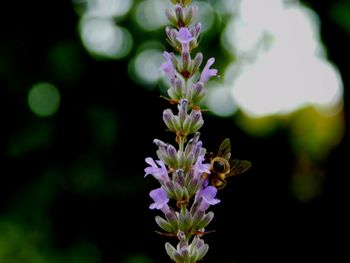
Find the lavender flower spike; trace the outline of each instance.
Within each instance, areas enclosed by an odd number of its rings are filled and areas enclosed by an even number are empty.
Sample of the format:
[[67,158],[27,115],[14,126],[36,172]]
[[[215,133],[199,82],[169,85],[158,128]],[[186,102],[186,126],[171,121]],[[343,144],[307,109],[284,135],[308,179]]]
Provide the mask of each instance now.
[[215,58],[209,58],[202,71],[200,70],[204,56],[202,53],[192,54],[194,49],[198,46],[201,29],[201,23],[191,25],[197,13],[197,7],[192,5],[192,0],[170,0],[175,6],[171,9],[166,10],[166,14],[172,26],[168,26],[165,30],[168,43],[174,48],[174,52],[163,52],[164,61],[160,68],[168,78],[169,82],[168,94],[170,106],[163,111],[164,128],[173,134],[176,145],[155,139],[154,142],[158,148],[155,153],[159,160],[149,157],[144,160],[149,166],[145,168],[145,176],[150,174],[159,182],[160,187],[151,191],[149,195],[153,201],[148,208],[152,209],[161,210],[166,217],[156,216],[155,220],[165,236],[169,236],[177,239],[177,244],[165,243],[165,250],[171,260],[177,263],[196,263],[203,259],[209,249],[209,245],[202,238],[207,227],[214,217],[214,213],[209,208],[221,202],[216,197],[218,190],[211,179],[215,174],[212,165],[214,159],[207,154],[200,137],[200,130],[204,123],[203,116],[203,111],[199,105],[206,93],[205,85],[211,77],[217,76],[218,70],[210,67],[215,63]]

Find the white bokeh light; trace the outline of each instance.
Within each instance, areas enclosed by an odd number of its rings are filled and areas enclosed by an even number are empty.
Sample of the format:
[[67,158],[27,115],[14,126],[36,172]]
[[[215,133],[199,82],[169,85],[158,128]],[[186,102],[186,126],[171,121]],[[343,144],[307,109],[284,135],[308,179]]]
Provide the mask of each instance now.
[[158,81],[160,77],[160,65],[163,63],[164,59],[161,51],[157,49],[153,49],[149,48],[151,49],[146,49],[141,52],[131,61],[130,68],[131,74],[134,80],[142,84],[145,84],[149,86],[155,85]]
[[122,27],[115,25],[112,19],[108,18],[93,18],[88,16],[84,16],[81,21],[80,27],[81,29],[81,35],[82,41],[87,50],[94,55],[100,56],[108,58],[121,58],[126,56],[130,52],[132,45],[132,37],[128,30]]
[[306,105],[323,106],[333,106],[341,103],[342,98],[343,86],[339,73],[336,67],[328,62],[325,55],[325,51],[320,40],[320,25],[317,15],[311,10],[301,5],[298,1],[268,0],[263,1],[257,0],[245,0],[240,2],[238,14],[227,26],[222,35],[222,43],[224,48],[236,56],[234,78],[226,82],[230,87],[234,100],[243,111],[254,116],[264,116],[274,114],[288,113]]
[[197,23],[199,23],[199,21],[202,25],[202,31],[200,32],[204,33],[211,29],[213,27],[215,19],[215,12],[213,8],[209,3],[203,2],[195,2],[195,5],[198,6],[198,13],[196,18],[194,22]]
[[235,0],[216,0],[214,4],[216,10],[218,10],[220,14],[227,15],[234,14],[236,13],[238,9],[239,1]]
[[122,16],[128,13],[131,8],[133,4],[133,0],[87,0],[87,6],[86,15],[101,17],[115,17]]
[[173,7],[170,1],[152,0],[148,0],[146,1],[142,1],[136,6],[134,15],[137,25],[146,31],[151,31],[160,29],[164,27],[170,23],[164,13],[164,9]]
[[222,117],[226,117],[231,115],[234,114],[237,109],[237,107],[233,100],[233,98],[230,94],[230,89],[219,83],[210,83],[207,88],[208,88],[208,96],[206,96],[206,103],[211,111],[215,113],[217,115]]

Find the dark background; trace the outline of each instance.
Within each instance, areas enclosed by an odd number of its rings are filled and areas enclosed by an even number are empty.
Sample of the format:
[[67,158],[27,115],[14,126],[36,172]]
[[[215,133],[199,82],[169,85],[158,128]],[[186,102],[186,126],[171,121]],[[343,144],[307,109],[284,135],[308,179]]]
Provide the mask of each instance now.
[[[33,262],[140,262],[169,262],[163,244],[170,239],[153,233],[157,228],[153,218],[160,213],[147,209],[151,201],[148,195],[150,190],[159,186],[151,177],[144,179],[145,157],[154,155],[156,149],[152,142],[154,138],[171,141],[173,136],[166,132],[161,119],[162,110],[169,105],[159,98],[158,89],[150,91],[131,81],[127,69],[128,57],[121,60],[92,59],[82,46],[77,31],[78,18],[71,1],[25,1],[6,3],[2,8],[0,43],[0,93],[1,129],[0,152],[0,263]],[[288,130],[282,126],[269,136],[257,138],[247,135],[229,118],[220,118],[204,113],[205,124],[201,131],[203,141],[208,149],[215,149],[223,137],[230,137],[238,157],[250,160],[254,166],[245,175],[230,178],[229,186],[218,194],[222,202],[213,209],[215,217],[210,226],[217,231],[204,237],[211,247],[204,262],[262,263],[267,262],[345,262],[349,259],[346,230],[349,224],[346,214],[348,207],[348,165],[349,136],[348,132],[322,165],[324,172],[324,188],[321,194],[308,202],[300,201],[291,194],[289,185],[295,159],[290,142]],[[330,59],[338,66],[344,83],[344,114],[346,128],[349,122],[349,33],[329,15],[330,7],[343,1],[311,1],[303,1],[319,14],[321,21],[321,34]],[[45,118],[34,115],[28,108],[27,95],[30,86],[43,79],[59,85],[62,99],[58,112],[54,116]],[[67,53],[57,55],[52,48],[59,44],[68,45]],[[62,65],[53,58],[62,57]]]

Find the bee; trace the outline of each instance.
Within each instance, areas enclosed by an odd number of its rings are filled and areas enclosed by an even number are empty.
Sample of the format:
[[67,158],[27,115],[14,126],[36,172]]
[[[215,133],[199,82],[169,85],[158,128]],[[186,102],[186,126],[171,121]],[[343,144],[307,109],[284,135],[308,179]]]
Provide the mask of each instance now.
[[206,157],[208,161],[210,161],[211,166],[210,169],[211,174],[203,173],[203,179],[209,179],[210,184],[218,189],[223,189],[227,183],[226,178],[231,176],[240,174],[248,170],[251,166],[251,162],[245,160],[231,159],[231,147],[230,138],[224,139],[219,148],[218,152],[215,157],[213,153],[209,153]]

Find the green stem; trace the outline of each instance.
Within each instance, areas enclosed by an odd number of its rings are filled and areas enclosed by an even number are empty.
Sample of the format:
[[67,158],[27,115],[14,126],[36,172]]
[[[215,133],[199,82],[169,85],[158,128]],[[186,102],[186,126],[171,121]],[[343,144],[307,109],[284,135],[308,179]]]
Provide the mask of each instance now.
[[184,136],[180,136],[179,141],[179,152],[181,152],[181,154],[184,150],[185,137]]

